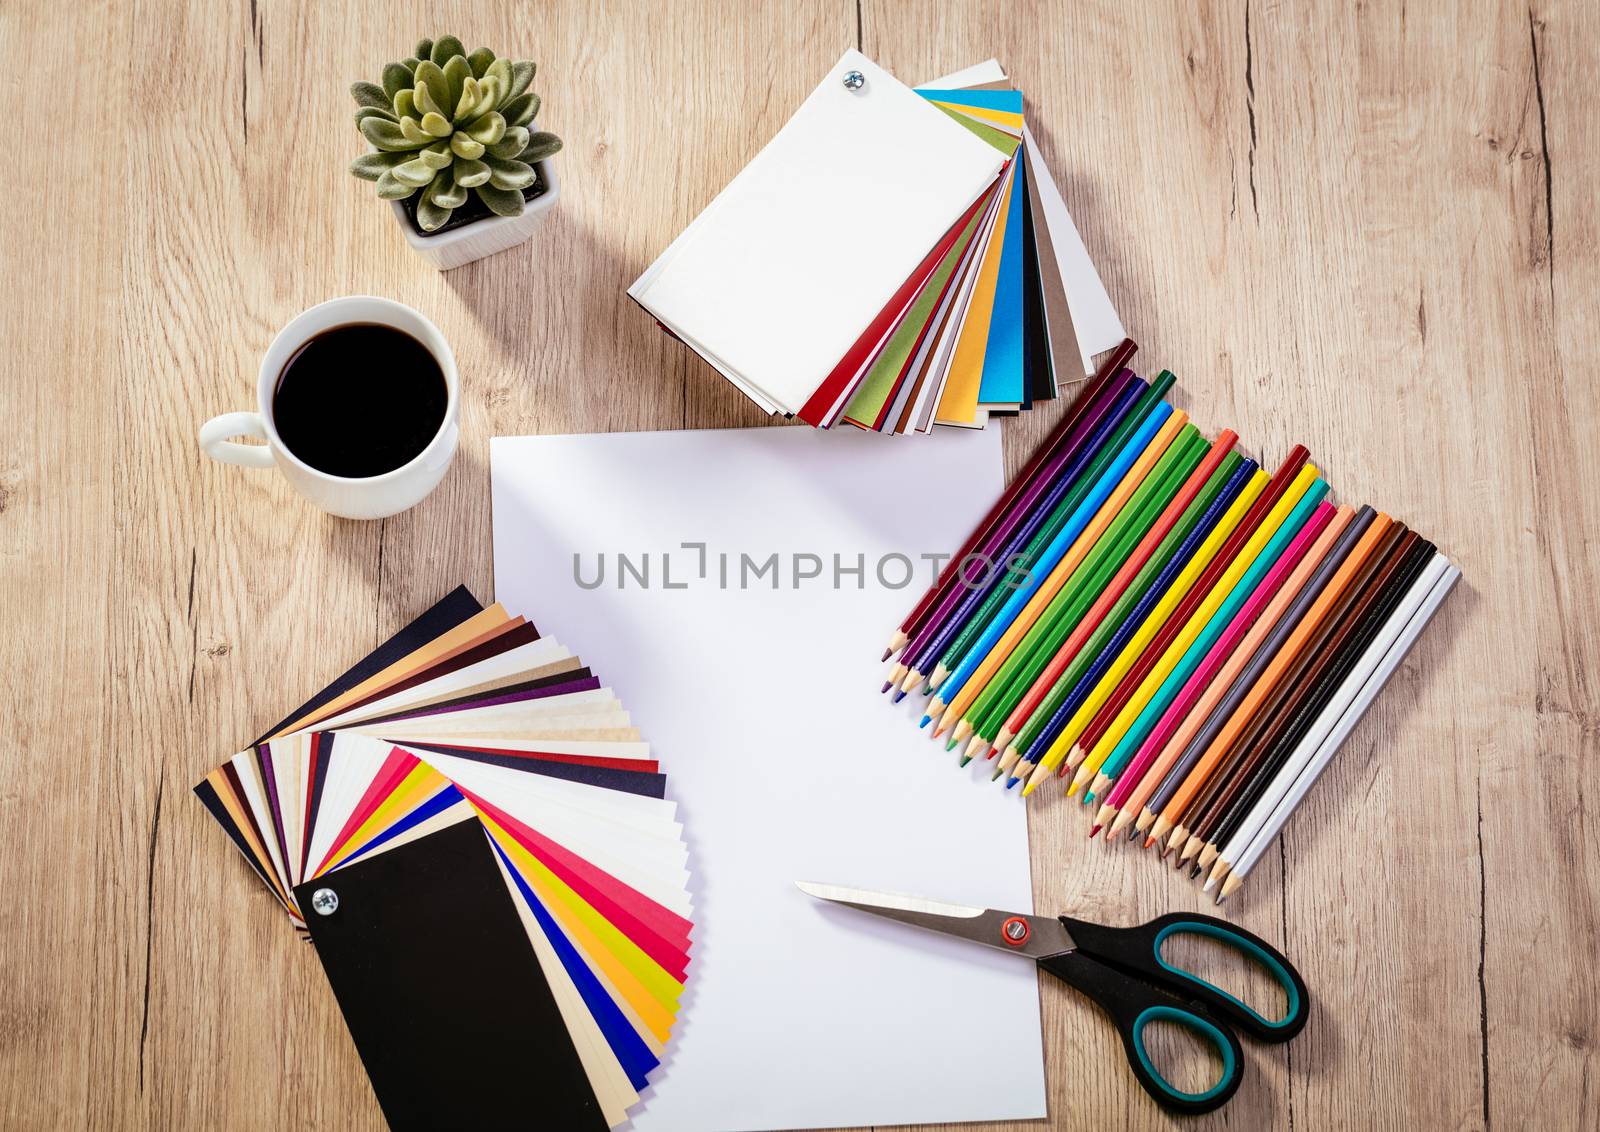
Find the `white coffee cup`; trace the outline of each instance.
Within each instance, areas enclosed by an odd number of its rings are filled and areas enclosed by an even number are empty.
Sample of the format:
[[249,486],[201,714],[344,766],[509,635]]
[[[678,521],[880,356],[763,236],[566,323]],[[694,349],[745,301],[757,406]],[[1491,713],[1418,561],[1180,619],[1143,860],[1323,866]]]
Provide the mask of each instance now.
[[[334,299],[310,308],[288,323],[276,336],[262,359],[258,380],[258,410],[222,414],[206,422],[198,433],[203,452],[219,461],[254,468],[276,467],[296,490],[316,506],[335,515],[355,519],[373,519],[393,515],[416,505],[438,485],[453,459],[459,443],[459,379],[452,350],[434,324],[414,309],[392,300],[370,296],[353,296]],[[421,453],[400,468],[372,477],[352,478],[327,474],[308,465],[285,446],[274,424],[272,407],[277,380],[288,361],[309,339],[333,327],[356,323],[376,323],[400,329],[422,343],[437,361],[447,386],[446,410],[439,430]],[[245,445],[228,439],[241,435],[266,440],[264,445]]]

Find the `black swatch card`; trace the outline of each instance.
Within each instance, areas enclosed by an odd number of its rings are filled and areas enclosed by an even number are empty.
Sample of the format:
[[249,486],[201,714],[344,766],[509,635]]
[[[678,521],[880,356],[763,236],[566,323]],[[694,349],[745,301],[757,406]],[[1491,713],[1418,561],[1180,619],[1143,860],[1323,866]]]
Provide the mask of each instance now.
[[[386,1118],[393,1129],[533,1127],[554,1130],[605,1130],[607,1126],[481,823],[470,819],[296,888],[317,951]],[[337,894],[339,907],[328,916],[314,910],[313,893],[325,887]]]

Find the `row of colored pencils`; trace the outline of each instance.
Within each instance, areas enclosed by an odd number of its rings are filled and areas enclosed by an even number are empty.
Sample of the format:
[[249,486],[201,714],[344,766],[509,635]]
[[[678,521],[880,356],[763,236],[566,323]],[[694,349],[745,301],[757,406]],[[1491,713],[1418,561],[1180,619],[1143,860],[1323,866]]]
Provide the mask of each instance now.
[[992,777],[1029,794],[1054,777],[1069,778],[1065,793],[1098,803],[1089,835],[1141,837],[1218,890],[1219,903],[1239,886],[1388,678],[1460,574],[1432,543],[1384,513],[1331,502],[1329,485],[1300,445],[1270,474],[1241,451],[1231,430],[1210,441],[1166,397],[1175,380],[1167,371],[1148,383],[1126,368],[1135,346],[1125,340],[894,634],[883,659],[899,654],[883,687],[899,700],[917,689],[931,697],[922,722],[967,764],[980,756],[994,761]]

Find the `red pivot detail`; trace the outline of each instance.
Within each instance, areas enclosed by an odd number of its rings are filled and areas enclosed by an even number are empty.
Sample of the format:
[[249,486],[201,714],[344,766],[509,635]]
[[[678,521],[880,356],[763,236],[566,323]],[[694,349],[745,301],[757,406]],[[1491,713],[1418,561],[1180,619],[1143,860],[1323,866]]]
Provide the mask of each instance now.
[[1020,917],[1013,917],[1006,920],[1002,925],[1001,932],[1002,939],[1008,946],[1019,947],[1026,943],[1031,933],[1031,928],[1027,921]]

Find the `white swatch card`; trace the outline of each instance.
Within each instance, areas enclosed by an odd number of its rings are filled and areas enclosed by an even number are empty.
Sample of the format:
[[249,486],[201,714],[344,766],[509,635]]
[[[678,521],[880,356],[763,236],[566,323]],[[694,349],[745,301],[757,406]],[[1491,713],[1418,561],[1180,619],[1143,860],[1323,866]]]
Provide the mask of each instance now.
[[1042,1118],[1046,1112],[1036,968],[1009,955],[814,901],[794,888],[797,879],[852,885],[1026,912],[1032,909],[1025,813],[1014,795],[975,787],[944,749],[907,721],[913,698],[896,707],[880,696],[882,643],[932,578],[925,554],[950,553],[981,518],[1004,485],[999,431],[948,430],[906,445],[851,430],[757,429],[494,439],[491,446],[496,595],[508,605],[539,609],[541,631],[576,640],[651,736],[686,833],[696,924],[684,1009],[672,1043],[631,1125],[640,1132],[708,1132]]
[[[993,181],[1003,162],[1000,153],[853,49],[838,62],[780,131],[628,291],[675,334],[786,413],[798,411],[952,225]],[[859,89],[849,89],[843,80],[853,70],[865,77]]]

